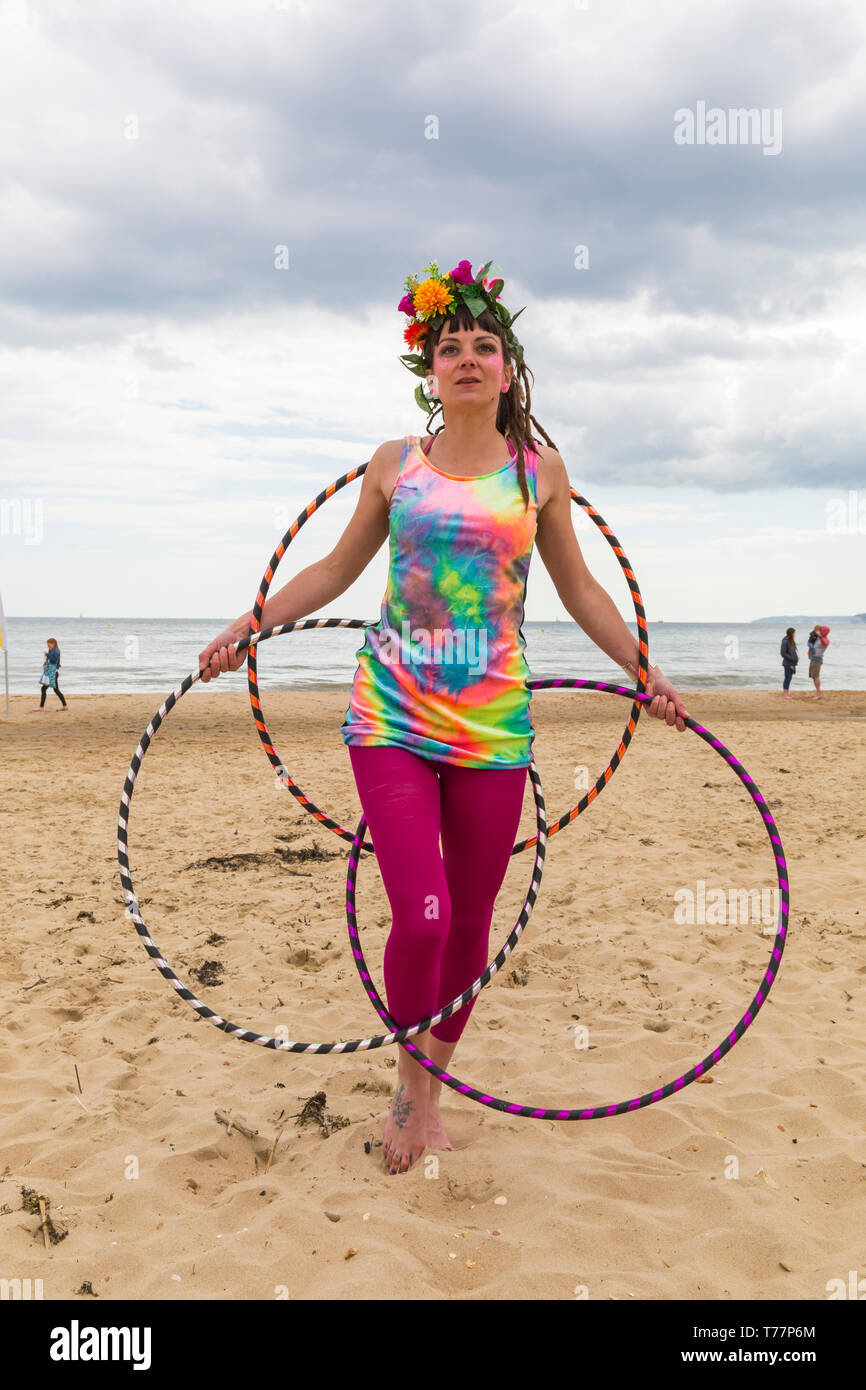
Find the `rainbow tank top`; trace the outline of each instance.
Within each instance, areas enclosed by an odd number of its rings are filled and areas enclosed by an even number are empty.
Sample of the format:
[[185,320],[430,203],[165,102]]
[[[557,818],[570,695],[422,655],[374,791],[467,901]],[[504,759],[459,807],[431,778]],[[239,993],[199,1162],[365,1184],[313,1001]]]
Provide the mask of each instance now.
[[428,461],[418,436],[404,437],[399,473],[389,506],[389,573],[379,621],[367,628],[342,732],[346,745],[397,745],[430,759],[479,768],[528,766],[534,733],[529,714],[528,667],[522,630],[526,581],[536,532],[538,455],[527,445],[523,446],[529,503],[525,511],[517,476],[516,454],[498,470],[473,478],[450,476]]

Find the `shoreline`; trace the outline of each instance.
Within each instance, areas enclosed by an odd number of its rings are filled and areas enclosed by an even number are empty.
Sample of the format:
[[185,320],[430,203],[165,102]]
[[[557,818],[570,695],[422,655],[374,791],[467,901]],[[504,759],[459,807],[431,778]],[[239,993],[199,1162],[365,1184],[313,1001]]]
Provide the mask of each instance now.
[[[811,691],[795,691],[790,700],[784,699],[781,688],[698,687],[679,691],[692,718],[709,719],[714,704],[725,717],[788,720],[834,718],[853,719],[866,718],[866,690],[844,690],[824,689],[821,700],[815,700]],[[624,708],[622,723],[627,714],[626,695],[611,700],[608,693],[575,688],[533,690],[531,708],[534,714],[542,702],[566,698],[575,701],[576,718],[597,709],[602,701],[614,707],[622,701]],[[304,701],[313,696],[333,696],[334,705],[347,703],[352,687],[350,683],[267,690],[262,693],[263,707]],[[167,697],[168,690],[78,693],[63,690],[71,711],[74,704],[85,708],[96,702],[121,701],[127,704],[139,700],[147,702],[151,715]],[[10,714],[7,720],[4,703],[0,696],[0,723],[9,725],[25,720],[30,711],[38,713],[38,696],[10,694]],[[236,701],[250,709],[248,689],[220,684],[216,681],[212,690],[202,686],[195,697],[197,707],[201,699],[216,695],[227,702]],[[57,698],[49,695],[44,710],[62,710]],[[193,708],[189,699],[183,698],[176,703],[184,708]],[[644,713],[642,717],[655,723],[662,722]],[[195,694],[197,686],[186,694]]]
[[[677,687],[683,696],[709,694],[771,694],[775,692],[782,694],[781,681],[778,686],[712,685]],[[351,691],[352,681],[341,682],[325,682],[301,686],[271,686],[270,691],[283,695],[313,693],[323,691]],[[164,687],[143,687],[130,690],[119,690],[71,692],[79,698],[95,696],[164,695],[168,693]],[[854,687],[850,688],[824,687],[823,695],[866,695],[866,688]],[[230,687],[221,676],[212,684],[219,693],[237,693],[237,687]],[[811,696],[812,686],[808,690],[802,689],[793,692],[793,697]],[[26,698],[27,692],[10,692],[10,700]],[[548,677],[532,675],[532,679],[548,679]],[[35,690],[37,696],[41,692],[37,683]],[[618,684],[612,679],[609,684]]]

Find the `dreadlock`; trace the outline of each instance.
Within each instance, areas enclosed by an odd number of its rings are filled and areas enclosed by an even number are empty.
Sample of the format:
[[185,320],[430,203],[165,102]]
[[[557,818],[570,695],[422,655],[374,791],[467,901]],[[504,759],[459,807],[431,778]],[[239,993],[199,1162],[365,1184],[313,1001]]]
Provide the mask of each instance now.
[[[518,479],[525,510],[529,504],[529,493],[525,475],[524,444],[535,447],[529,425],[533,425],[541,437],[550,447],[557,448],[550,437],[531,413],[530,376],[534,384],[534,375],[521,360],[513,374],[508,391],[501,393],[497,411],[496,428],[516,449]],[[475,320],[461,299],[448,323],[448,331],[470,330],[475,326],[498,337],[502,344],[505,362],[513,365],[514,361],[505,339],[502,326],[494,313],[486,308]],[[444,323],[440,328],[427,334],[422,350],[424,367],[432,372],[434,350],[445,328]],[[436,435],[444,429],[444,424],[434,431],[430,428],[433,418],[443,408],[440,402],[427,418],[427,435]]]

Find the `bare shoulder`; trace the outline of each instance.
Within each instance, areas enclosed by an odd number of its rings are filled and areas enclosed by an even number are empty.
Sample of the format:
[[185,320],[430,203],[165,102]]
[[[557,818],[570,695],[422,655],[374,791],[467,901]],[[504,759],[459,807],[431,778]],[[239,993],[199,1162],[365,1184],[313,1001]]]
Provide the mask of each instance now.
[[366,475],[371,485],[376,487],[382,494],[386,504],[388,504],[399,474],[404,441],[402,438],[385,441],[376,448],[370,459]]
[[535,447],[539,458],[538,473],[538,505],[540,511],[551,497],[568,493],[570,486],[565,463],[560,454],[553,446],[539,443]]
[[345,588],[356,580],[388,536],[390,523],[389,518],[390,494],[399,473],[403,440],[388,440],[374,448],[364,469],[360,492],[354,512],[329,557],[346,582]]

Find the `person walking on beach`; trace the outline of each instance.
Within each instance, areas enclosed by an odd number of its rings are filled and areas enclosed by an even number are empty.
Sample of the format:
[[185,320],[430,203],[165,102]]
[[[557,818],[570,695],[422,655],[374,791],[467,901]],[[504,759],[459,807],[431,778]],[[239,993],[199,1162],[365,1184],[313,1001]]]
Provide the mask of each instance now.
[[785,698],[792,698],[789,689],[792,678],[795,673],[799,659],[795,637],[795,628],[789,627],[781,643],[781,655],[783,664],[784,676],[783,690]]
[[55,638],[47,638],[47,649],[44,655],[44,665],[40,680],[41,694],[40,711],[44,708],[46,696],[49,689],[53,690],[59,698],[63,710],[67,709],[67,702],[59,686],[60,649]]
[[[534,542],[568,613],[603,651],[636,680],[640,648],[612,599],[587,568],[574,532],[569,477],[556,447],[531,413],[529,377],[511,315],[498,299],[504,283],[462,261],[446,276],[434,262],[405,283],[398,309],[409,316],[403,365],[426,382],[432,403],[419,382],[414,398],[428,415],[443,414],[437,432],[389,440],[377,447],[367,466],[356,510],[331,553],[298,573],[263,606],[262,629],[301,619],[337,599],[356,580],[388,538],[390,568],[379,621],[366,629],[342,733],[393,913],[383,966],[388,1008],[398,1027],[417,1023],[460,994],[484,969],[494,902],[504,878],[517,832],[534,740],[522,626],[528,569]],[[383,1155],[389,1173],[404,1173],[426,1148],[452,1149],[439,1112],[440,1085],[401,1047],[396,1091],[384,1128]],[[215,638],[198,656],[203,682],[242,665],[235,646],[251,632],[248,611]],[[655,666],[648,668],[646,711],[683,733],[688,712],[677,689]],[[471,1014],[471,1004],[416,1038],[417,1046],[446,1069]],[[447,638],[433,656],[433,636]]]
[[809,675],[813,680],[816,693],[810,698],[817,700],[822,698],[821,685],[821,676],[824,654],[829,644],[829,635],[830,629],[828,625],[817,625],[815,637],[812,646],[809,668]]

